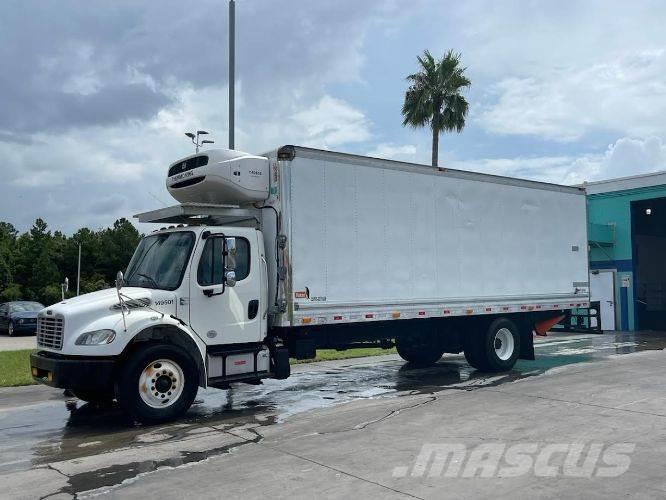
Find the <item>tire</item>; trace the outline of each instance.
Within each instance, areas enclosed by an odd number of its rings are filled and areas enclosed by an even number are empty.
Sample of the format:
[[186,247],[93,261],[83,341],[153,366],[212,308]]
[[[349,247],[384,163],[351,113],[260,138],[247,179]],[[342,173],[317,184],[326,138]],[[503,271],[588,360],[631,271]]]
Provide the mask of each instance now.
[[471,366],[481,371],[500,372],[512,369],[518,358],[520,351],[520,335],[517,326],[510,320],[506,318],[498,318],[491,322],[485,330],[476,335],[470,337],[465,348],[465,358]]
[[115,396],[113,388],[82,388],[72,389],[70,392],[78,399],[89,403],[98,404],[109,404],[113,401]]
[[478,370],[482,370],[484,369],[480,361],[479,348],[481,342],[477,339],[478,335],[472,335],[464,349],[464,355],[466,360],[469,365]]
[[437,341],[437,338],[433,331],[426,331],[407,336],[400,336],[396,338],[396,349],[401,358],[413,365],[422,367],[434,365],[442,356],[443,350]]
[[11,320],[8,324],[7,329],[7,333],[9,337],[15,336],[16,331],[15,333],[14,325],[12,321]]
[[199,374],[194,360],[183,350],[175,346],[167,344],[152,344],[144,347],[133,353],[121,368],[116,391],[118,402],[125,412],[142,423],[160,423],[177,419],[189,409],[194,400],[198,390]]

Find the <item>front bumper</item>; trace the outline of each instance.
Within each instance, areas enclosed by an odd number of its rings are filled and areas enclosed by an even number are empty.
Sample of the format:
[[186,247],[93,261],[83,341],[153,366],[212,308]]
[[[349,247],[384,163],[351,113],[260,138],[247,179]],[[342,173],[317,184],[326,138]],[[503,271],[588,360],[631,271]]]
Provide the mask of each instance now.
[[38,382],[52,387],[69,389],[80,388],[90,388],[107,387],[112,384],[112,377],[117,362],[115,358],[99,358],[76,356],[66,356],[43,351],[36,351],[30,354],[31,370],[33,379]]

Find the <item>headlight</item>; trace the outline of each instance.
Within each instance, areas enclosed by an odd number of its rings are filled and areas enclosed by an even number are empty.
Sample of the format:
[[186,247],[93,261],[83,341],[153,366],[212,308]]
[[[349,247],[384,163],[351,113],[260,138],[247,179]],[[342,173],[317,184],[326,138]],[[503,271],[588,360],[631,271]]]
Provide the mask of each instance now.
[[18,322],[18,324],[22,324],[24,323],[24,319],[19,319]]
[[96,345],[109,344],[114,340],[115,336],[115,331],[111,330],[103,329],[105,330],[100,330],[83,333],[83,334],[79,336],[75,343],[77,345]]

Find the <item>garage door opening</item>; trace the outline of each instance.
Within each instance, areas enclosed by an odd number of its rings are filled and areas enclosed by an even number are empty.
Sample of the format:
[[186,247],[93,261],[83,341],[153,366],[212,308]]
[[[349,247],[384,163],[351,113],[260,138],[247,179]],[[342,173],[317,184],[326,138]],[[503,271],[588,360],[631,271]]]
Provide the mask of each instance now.
[[631,202],[632,223],[633,257],[635,269],[635,289],[637,324],[639,329],[660,330],[666,330],[666,198],[654,199]]

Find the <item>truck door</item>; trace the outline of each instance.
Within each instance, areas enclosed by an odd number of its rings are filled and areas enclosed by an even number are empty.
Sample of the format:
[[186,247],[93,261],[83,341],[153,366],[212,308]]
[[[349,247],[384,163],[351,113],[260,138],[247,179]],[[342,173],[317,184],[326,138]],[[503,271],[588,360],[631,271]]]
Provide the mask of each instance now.
[[[213,345],[256,342],[263,340],[262,324],[262,311],[266,304],[260,304],[261,295],[262,269],[256,231],[239,229],[230,233],[226,227],[226,233],[212,231],[210,236],[198,243],[190,277],[190,324],[194,331],[209,345]],[[224,286],[223,251],[225,238],[236,238],[236,283],[234,287]]]

